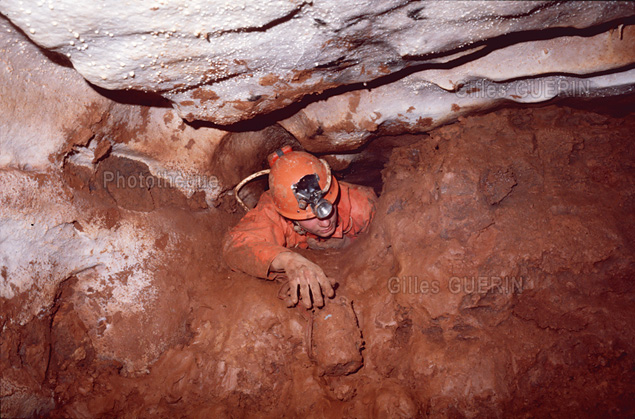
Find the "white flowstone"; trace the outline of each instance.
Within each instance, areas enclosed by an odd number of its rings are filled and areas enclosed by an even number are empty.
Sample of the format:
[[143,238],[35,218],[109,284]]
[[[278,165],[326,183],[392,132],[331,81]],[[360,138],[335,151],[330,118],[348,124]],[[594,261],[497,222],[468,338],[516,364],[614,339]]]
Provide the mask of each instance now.
[[[557,28],[583,28],[635,15],[635,4],[630,2],[531,2],[441,1],[415,2],[403,0],[383,1],[324,0],[311,2],[270,0],[264,2],[238,1],[175,0],[168,2],[122,2],[107,0],[102,2],[58,0],[53,9],[40,7],[27,12],[20,0],[5,0],[0,5],[0,11],[16,25],[27,32],[30,26],[38,30],[28,36],[40,46],[69,56],[74,67],[90,82],[108,89],[134,89],[159,92],[174,102],[181,116],[191,120],[200,119],[222,124],[229,124],[284,107],[306,95],[341,85],[369,81],[414,65],[433,61],[474,44],[513,33],[524,32],[530,41],[533,32]],[[75,49],[69,43],[77,35],[84,39],[87,49]],[[202,101],[199,88],[219,97]],[[135,71],[135,78],[125,77],[131,71]],[[578,73],[573,65],[570,72]],[[95,60],[98,66],[88,65]]]
[[[146,163],[153,174],[171,181],[188,196],[202,190],[211,205],[222,189],[207,170],[210,156],[225,132],[210,128],[196,129],[184,124],[172,108],[139,106],[116,103],[98,93],[74,69],[53,63],[34,45],[2,20],[0,24],[0,97],[0,269],[0,298],[11,299],[19,295],[30,302],[12,321],[23,323],[52,305],[59,284],[70,276],[93,268],[99,273],[95,289],[109,285],[116,287],[117,299],[110,302],[110,310],[140,311],[152,297],[152,270],[147,266],[161,259],[154,252],[153,216],[143,213],[127,212],[116,230],[107,227],[103,215],[74,198],[62,172],[65,163],[83,167],[92,172],[96,171],[95,154],[99,141],[113,144],[113,154]],[[110,280],[123,272],[129,273],[126,285]],[[124,143],[115,143],[116,135],[135,133]],[[73,144],[78,134],[86,144]],[[80,222],[81,231],[75,227],[74,221]]]
[[[628,27],[622,32],[608,31],[589,38],[577,37],[563,37],[547,40],[521,43],[492,51],[467,63],[443,70],[436,69],[422,70],[400,80],[371,89],[360,89],[313,103],[280,123],[310,150],[318,152],[353,150],[383,131],[423,132],[477,110],[482,111],[497,105],[503,100],[524,103],[538,103],[559,96],[591,97],[629,93],[635,89],[635,70],[617,70],[613,73],[603,74],[606,70],[626,68],[635,61],[635,27]],[[543,77],[535,77],[536,74],[547,74]],[[473,54],[483,54],[483,49]]]

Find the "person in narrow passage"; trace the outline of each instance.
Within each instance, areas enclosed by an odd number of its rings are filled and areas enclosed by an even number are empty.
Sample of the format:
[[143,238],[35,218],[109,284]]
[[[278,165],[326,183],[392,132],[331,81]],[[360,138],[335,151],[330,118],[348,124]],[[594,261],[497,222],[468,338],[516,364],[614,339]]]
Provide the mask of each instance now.
[[324,297],[332,298],[334,294],[334,282],[326,276],[322,268],[293,250],[295,248],[310,249],[344,248],[368,228],[375,212],[377,197],[371,188],[340,182],[333,176],[327,163],[306,152],[292,150],[287,145],[269,156],[270,171],[269,176],[269,190],[264,192],[257,203],[225,237],[223,248],[223,255],[226,262],[232,269],[241,271],[256,277],[270,279],[287,278],[286,300],[289,307],[294,306],[300,301],[308,310],[314,305],[321,308],[324,304]]

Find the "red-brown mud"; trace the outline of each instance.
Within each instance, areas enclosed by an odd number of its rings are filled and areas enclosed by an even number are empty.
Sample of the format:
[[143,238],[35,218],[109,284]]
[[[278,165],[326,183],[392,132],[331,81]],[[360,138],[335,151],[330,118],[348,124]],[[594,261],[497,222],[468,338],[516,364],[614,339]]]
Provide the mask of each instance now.
[[[351,375],[325,374],[319,340],[307,333],[306,315],[277,299],[278,284],[229,271],[221,259],[220,241],[224,232],[242,216],[232,205],[201,209],[174,195],[161,200],[160,191],[147,191],[135,203],[133,195],[81,187],[83,174],[68,174],[69,183],[75,183],[76,199],[93,200],[115,219],[134,211],[148,211],[165,231],[179,240],[178,251],[163,255],[153,269],[157,297],[147,310],[107,321],[112,330],[108,342],[100,338],[104,330],[92,315],[91,298],[80,289],[81,277],[70,277],[60,288],[54,308],[24,326],[3,325],[1,367],[21,388],[3,389],[3,397],[13,392],[13,413],[38,411],[55,418],[132,417],[576,417],[632,417],[635,413],[634,242],[634,149],[632,143],[635,121],[632,115],[618,119],[591,112],[551,106],[545,108],[504,110],[460,120],[393,149],[383,173],[383,190],[371,231],[345,251],[306,252],[340,283],[336,293],[350,303],[352,312],[341,317],[358,323],[349,340],[360,347],[364,365]],[[101,164],[129,164],[106,157]],[[167,239],[157,236],[156,248],[164,248]],[[12,299],[3,308],[20,304]]]

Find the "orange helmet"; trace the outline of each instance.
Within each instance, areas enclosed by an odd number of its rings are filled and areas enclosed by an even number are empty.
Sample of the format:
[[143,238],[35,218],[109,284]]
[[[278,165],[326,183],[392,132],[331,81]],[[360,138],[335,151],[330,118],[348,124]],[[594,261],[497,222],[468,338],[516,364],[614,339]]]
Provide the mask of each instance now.
[[282,216],[294,220],[305,220],[318,216],[322,219],[329,216],[339,193],[339,185],[336,179],[331,174],[327,163],[306,152],[298,151],[292,151],[290,146],[285,146],[269,156],[268,160],[271,168],[269,175],[269,186],[277,210]]

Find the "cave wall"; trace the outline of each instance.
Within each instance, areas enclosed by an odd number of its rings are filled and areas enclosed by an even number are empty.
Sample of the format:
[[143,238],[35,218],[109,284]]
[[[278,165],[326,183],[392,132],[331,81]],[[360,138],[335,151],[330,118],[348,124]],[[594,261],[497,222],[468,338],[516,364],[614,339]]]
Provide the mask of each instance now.
[[[119,214],[116,224],[102,228],[124,236],[126,222],[134,220],[137,232],[152,237],[150,264],[136,266],[131,274],[107,275],[97,267],[73,274],[59,286],[51,307],[21,325],[9,320],[3,327],[3,416],[28,416],[34,412],[48,412],[52,417],[153,416],[215,417],[304,415],[318,417],[425,417],[594,416],[631,417],[633,411],[633,245],[635,239],[631,136],[635,120],[570,108],[551,106],[532,109],[506,109],[462,120],[409,139],[407,145],[393,147],[383,173],[383,190],[371,231],[347,250],[304,253],[339,282],[337,297],[351,301],[364,341],[362,369],[348,376],[323,376],[309,354],[305,309],[288,309],[277,299],[278,285],[229,270],[220,259],[220,235],[243,215],[228,204],[197,211],[171,204],[145,213],[111,205]],[[25,301],[23,295],[3,302],[2,313],[19,313]],[[102,198],[71,191],[75,198],[96,206]],[[135,294],[138,272],[149,274],[147,285]],[[148,246],[135,237],[137,249]]]
[[629,133],[633,122],[565,108],[550,107],[541,109],[503,110],[436,129],[418,143],[395,149],[384,172],[384,190],[373,232],[360,251],[365,259],[350,265],[342,276],[355,294],[367,346],[366,365],[386,379],[397,379],[414,404],[432,417],[516,417],[525,415],[562,417],[606,415],[626,418],[633,409],[632,361],[629,354],[632,347],[633,237],[633,179],[630,175],[634,157]]
[[483,45],[458,56],[444,57],[443,64],[421,66],[420,70],[388,83],[372,83],[371,88],[361,89],[329,97],[325,100],[312,103],[280,123],[309,150],[319,153],[338,151],[349,152],[378,136],[407,132],[415,133],[431,129],[457,120],[460,116],[495,108],[505,102],[538,103],[558,97],[600,97],[632,92],[635,75],[632,65],[635,50],[633,26],[598,33],[601,29],[595,29],[591,32],[579,31],[577,36],[560,36],[551,39],[521,42],[510,40]]
[[[97,357],[106,358],[125,374],[144,371],[166,348],[183,339],[184,313],[163,319],[156,315],[181,298],[173,285],[163,290],[159,283],[165,257],[178,246],[180,234],[170,229],[175,217],[160,214],[160,209],[170,205],[197,212],[207,208],[220,193],[220,185],[209,172],[210,155],[226,132],[210,128],[196,129],[184,124],[173,109],[151,98],[109,97],[109,92],[98,92],[72,68],[34,45],[8,22],[2,18],[0,86],[2,92],[0,134],[0,270],[0,323],[2,327],[2,374],[1,393],[2,417],[29,417],[36,412],[46,413],[55,407],[53,366],[67,368],[71,359],[85,366]],[[74,284],[85,294],[74,303],[65,298],[62,289]],[[90,341],[97,348],[75,353],[77,343]],[[143,354],[131,354],[140,343],[147,349]],[[145,338],[133,333],[145,329]],[[71,320],[59,320],[64,312]]]
[[[631,135],[633,118],[617,119],[591,112],[555,108],[500,111],[483,117],[469,116],[510,102],[533,103],[564,96],[589,98],[626,94],[634,88],[632,2],[455,2],[453,9],[441,2],[373,2],[368,4],[273,2],[260,5],[159,1],[122,7],[105,2],[76,7],[65,1],[32,4],[6,0],[0,6],[0,61],[0,296],[2,417],[27,417],[38,413],[61,417],[188,415],[205,417],[266,413],[274,417],[287,413],[321,416],[445,416],[558,415],[595,410],[625,417],[632,412],[632,286],[633,200]],[[219,257],[219,238],[242,215],[228,190],[245,176],[264,167],[264,155],[285,143],[324,155],[339,173],[364,162],[386,162],[379,213],[371,234],[347,253],[310,254],[342,282],[342,294],[353,301],[365,342],[363,370],[349,377],[323,378],[308,355],[304,314],[286,309],[275,299],[276,287],[228,270]],[[491,278],[522,278],[522,286],[503,293]],[[263,184],[246,188],[247,202],[254,203]],[[470,290],[471,279],[482,277],[485,285]],[[439,292],[418,292],[436,280]]]
[[[171,108],[119,103],[100,95],[72,69],[52,62],[36,47],[15,31],[6,21],[1,21],[4,49],[1,86],[3,90],[0,158],[2,162],[2,247],[4,280],[1,289],[2,298],[9,299],[34,287],[42,292],[31,292],[33,301],[20,317],[23,322],[51,303],[51,297],[60,281],[79,271],[96,266],[105,266],[108,274],[126,270],[148,257],[150,249],[137,253],[132,247],[142,241],[140,229],[131,224],[127,234],[113,234],[109,229],[114,222],[104,208],[86,206],[74,199],[69,187],[92,192],[100,192],[106,209],[114,202],[125,209],[148,211],[161,205],[161,194],[151,195],[150,181],[160,189],[168,189],[178,198],[205,207],[219,195],[220,186],[209,172],[210,154],[225,133],[211,128],[198,130],[184,124]],[[125,164],[131,169],[115,171]]]
[[[42,1],[31,4],[15,0],[6,0],[0,6],[0,12],[37,44],[68,59],[79,73],[93,84],[110,90],[123,89],[158,92],[172,102],[181,117],[190,120],[204,120],[226,125],[284,108],[306,96],[347,85],[370,82],[383,77],[420,69],[446,69],[445,63],[493,44],[513,42],[516,34],[523,41],[542,38],[540,32],[551,31],[549,38],[585,33],[579,30],[608,23],[604,30],[617,27],[623,18],[635,15],[635,6],[630,2],[513,2],[456,2],[450,7],[443,1],[424,2],[398,1],[272,1],[256,4],[250,2],[162,1],[121,5],[115,1],[100,2]],[[591,73],[601,67],[619,68],[610,56],[589,60],[570,59],[570,53],[551,54],[547,51],[534,66],[527,64],[524,72],[534,75],[549,72],[550,61],[567,68],[566,72],[576,74]],[[519,77],[503,66],[496,75],[490,63],[486,77],[489,81]],[[412,112],[420,118],[435,117],[425,106],[415,104]],[[452,84],[443,79],[438,86],[459,85],[467,75],[453,73]],[[427,82],[438,84],[439,76],[422,76]],[[622,53],[631,56],[633,52],[625,48]],[[528,47],[538,54],[538,45]],[[590,45],[588,51],[598,53]]]

